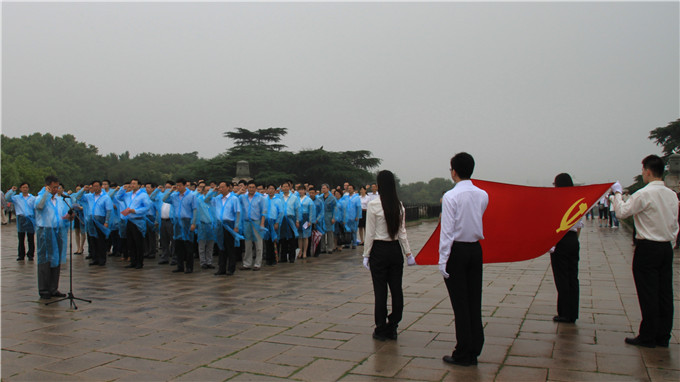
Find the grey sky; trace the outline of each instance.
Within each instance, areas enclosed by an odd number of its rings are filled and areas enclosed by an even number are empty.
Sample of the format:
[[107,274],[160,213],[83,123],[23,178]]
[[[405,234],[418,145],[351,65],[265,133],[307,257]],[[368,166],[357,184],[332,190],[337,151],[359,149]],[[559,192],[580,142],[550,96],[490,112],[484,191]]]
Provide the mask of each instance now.
[[329,151],[368,149],[406,183],[449,176],[448,159],[458,151],[469,151],[477,160],[475,177],[492,181],[549,186],[557,172],[570,172],[577,182],[598,183],[619,179],[626,185],[639,173],[643,156],[662,151],[647,138],[649,131],[679,118],[679,3],[534,3],[23,3],[2,3],[2,133],[15,137],[32,133],[73,134],[80,140],[99,147],[101,153],[193,152],[208,159],[224,151],[232,143],[221,135],[232,128],[286,127],[290,131],[283,142],[292,151],[323,146]]

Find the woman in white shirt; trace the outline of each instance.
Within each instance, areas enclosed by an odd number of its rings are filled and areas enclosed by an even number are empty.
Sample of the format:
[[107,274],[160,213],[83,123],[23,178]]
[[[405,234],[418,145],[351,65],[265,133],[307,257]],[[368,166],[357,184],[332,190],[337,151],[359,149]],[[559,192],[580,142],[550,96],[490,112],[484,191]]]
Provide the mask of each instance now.
[[[368,203],[367,208],[366,233],[363,257],[363,264],[371,273],[373,283],[375,300],[374,315],[376,327],[373,333],[373,338],[383,341],[390,339],[397,340],[397,328],[403,314],[403,294],[402,287],[403,265],[403,253],[407,256],[409,265],[415,264],[409,245],[405,228],[405,211],[397,195],[394,174],[386,169],[378,173],[377,178],[378,187],[381,191],[380,197]],[[392,313],[387,315],[387,298],[388,286],[392,297]]]

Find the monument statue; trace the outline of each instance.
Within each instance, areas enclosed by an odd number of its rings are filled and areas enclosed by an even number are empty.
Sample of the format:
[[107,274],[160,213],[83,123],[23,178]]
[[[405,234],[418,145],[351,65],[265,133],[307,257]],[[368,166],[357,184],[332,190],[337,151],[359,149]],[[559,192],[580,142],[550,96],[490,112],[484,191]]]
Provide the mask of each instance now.
[[232,181],[236,183],[241,180],[249,181],[253,179],[250,175],[249,169],[249,165],[248,161],[242,160],[237,162],[236,169],[236,174]]

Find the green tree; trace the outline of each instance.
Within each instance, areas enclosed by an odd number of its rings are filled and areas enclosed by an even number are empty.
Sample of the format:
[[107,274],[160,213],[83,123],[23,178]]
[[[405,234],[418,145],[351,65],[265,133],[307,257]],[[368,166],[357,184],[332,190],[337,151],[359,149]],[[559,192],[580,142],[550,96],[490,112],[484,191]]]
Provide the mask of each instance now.
[[237,128],[233,131],[224,132],[223,136],[233,140],[235,145],[228,151],[231,153],[238,153],[254,149],[257,150],[262,150],[279,151],[287,146],[279,143],[283,137],[287,134],[287,128],[274,128],[260,129],[253,131],[242,128]]
[[664,157],[670,156],[671,154],[680,152],[680,118],[663,127],[658,127],[650,131],[649,139],[655,141],[655,143],[663,148]]

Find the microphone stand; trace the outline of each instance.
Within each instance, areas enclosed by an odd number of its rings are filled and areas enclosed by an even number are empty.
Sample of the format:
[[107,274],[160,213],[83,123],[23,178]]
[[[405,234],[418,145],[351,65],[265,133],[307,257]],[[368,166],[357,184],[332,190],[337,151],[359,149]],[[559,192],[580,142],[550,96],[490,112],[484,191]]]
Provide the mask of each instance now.
[[55,303],[68,299],[70,302],[70,306],[77,310],[78,308],[76,305],[74,300],[84,301],[90,303],[93,301],[81,298],[78,298],[73,295],[73,262],[72,255],[73,257],[72,245],[73,247],[72,226],[74,221],[80,223],[80,219],[66,200],[66,198],[63,198],[64,203],[69,207],[69,213],[73,214],[76,220],[71,220],[69,224],[69,291],[66,297],[62,298],[58,300],[52,301],[45,303],[45,305],[49,305]]

